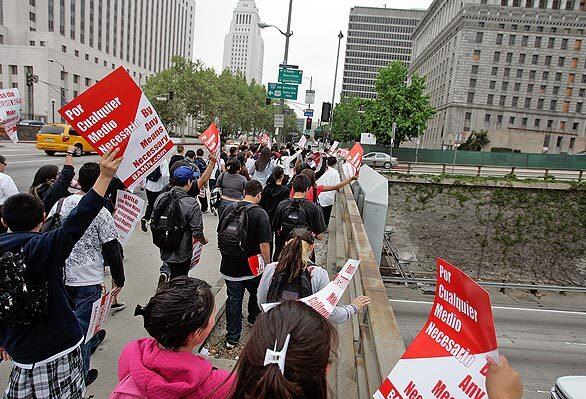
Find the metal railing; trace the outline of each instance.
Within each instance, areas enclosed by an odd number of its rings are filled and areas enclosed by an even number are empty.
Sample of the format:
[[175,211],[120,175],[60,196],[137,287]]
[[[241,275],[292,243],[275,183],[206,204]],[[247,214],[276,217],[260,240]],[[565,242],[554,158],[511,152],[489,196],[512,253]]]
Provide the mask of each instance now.
[[584,170],[565,170],[561,169],[514,167],[485,166],[481,165],[476,166],[458,165],[408,162],[402,163],[392,169],[376,169],[380,171],[402,173],[410,175],[441,175],[446,174],[481,177],[504,177],[513,176],[518,179],[534,179],[548,181],[554,180],[567,181],[583,181],[586,177]]
[[380,272],[351,189],[347,185],[342,192],[337,194],[331,221],[328,243],[327,267],[332,276],[339,271],[348,258],[361,259],[361,265],[343,298],[341,303],[348,303],[358,295],[365,295],[371,298],[371,304],[361,312],[358,317],[338,326],[339,341],[338,356],[333,365],[335,371],[330,374],[330,383],[334,391],[334,397],[344,399],[371,398],[385,378],[403,354],[405,348]]

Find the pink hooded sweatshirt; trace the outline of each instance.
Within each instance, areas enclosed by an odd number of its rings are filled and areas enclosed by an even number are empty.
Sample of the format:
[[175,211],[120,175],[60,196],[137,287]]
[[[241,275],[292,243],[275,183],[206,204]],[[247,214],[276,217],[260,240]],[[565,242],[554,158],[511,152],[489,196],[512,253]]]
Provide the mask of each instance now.
[[208,399],[224,399],[228,396],[234,381],[234,377],[227,381],[230,373],[227,371],[215,369],[209,361],[201,357],[188,352],[177,352],[161,349],[153,338],[143,338],[127,344],[120,356],[118,366],[118,376],[119,382],[109,399],[132,399],[136,398],[157,399],[173,399],[177,398],[194,399],[203,399],[215,391]]

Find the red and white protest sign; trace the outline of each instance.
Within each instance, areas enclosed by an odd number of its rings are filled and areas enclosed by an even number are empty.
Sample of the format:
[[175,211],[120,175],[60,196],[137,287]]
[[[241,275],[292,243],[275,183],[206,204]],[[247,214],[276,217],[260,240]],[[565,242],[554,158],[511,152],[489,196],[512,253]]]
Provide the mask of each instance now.
[[339,149],[337,152],[338,156],[345,159],[348,155],[349,154],[349,150],[345,149]]
[[105,323],[107,319],[112,302],[112,297],[111,292],[101,295],[101,298],[96,301],[92,304],[92,311],[87,333],[85,339],[85,343],[89,342],[89,341],[102,327]]
[[339,144],[339,142],[338,141],[334,141],[329,150],[329,154],[332,156],[334,156],[336,152],[337,148]]
[[192,257],[190,265],[190,270],[196,267],[199,263],[201,259],[201,256],[203,248],[203,244],[199,241],[194,241],[193,244]]
[[[345,265],[340,271],[333,281],[332,281],[317,293],[301,299],[301,301],[307,304],[319,313],[325,318],[329,318],[340,300],[359,266],[361,261],[360,260],[348,259]],[[277,303],[269,303],[261,305],[263,311],[266,312],[279,304]]]
[[304,149],[307,142],[307,140],[306,136],[302,135],[300,139],[297,144],[299,148]]
[[456,267],[441,259],[437,259],[437,279],[434,303],[426,324],[374,395],[375,399],[442,398],[465,399],[488,399],[485,387],[488,356],[498,361],[497,343],[489,294],[468,276]]
[[345,177],[349,178],[356,175],[361,165],[364,152],[363,148],[360,143],[356,143],[349,152],[345,155],[346,162],[342,167]]
[[272,143],[271,142],[270,136],[266,133],[262,133],[264,134],[261,134],[259,139],[259,143],[268,147],[271,147]]
[[119,240],[121,244],[125,245],[130,239],[142,215],[145,208],[145,201],[138,196],[126,191],[118,190],[115,211],[113,215],[114,221],[119,234]]
[[261,254],[257,254],[259,255],[255,255],[248,258],[248,262],[250,269],[252,273],[255,277],[261,275],[264,271],[265,267],[265,263],[264,259]]
[[0,90],[0,120],[7,135],[14,144],[18,143],[17,125],[20,118],[21,106],[22,102],[19,90],[14,88],[15,89],[8,89]]
[[199,137],[202,142],[207,149],[218,158],[220,154],[221,148],[221,140],[219,131],[215,123],[212,123],[205,131],[201,133]]
[[162,162],[166,154],[173,148],[173,144],[165,128],[149,100],[123,67],[119,67],[93,86],[59,110],[60,114],[78,133],[84,137],[96,152],[101,155],[110,149],[118,148],[122,151],[118,154],[124,158],[116,174],[131,191],[136,186]]

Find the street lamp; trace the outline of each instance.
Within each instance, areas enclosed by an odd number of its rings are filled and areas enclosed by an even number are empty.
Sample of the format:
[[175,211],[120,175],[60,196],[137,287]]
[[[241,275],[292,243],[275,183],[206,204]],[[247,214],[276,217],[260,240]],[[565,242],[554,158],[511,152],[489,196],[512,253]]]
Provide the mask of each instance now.
[[341,41],[344,36],[341,30],[338,35],[339,42],[338,44],[337,57],[335,70],[334,81],[332,99],[332,106],[330,122],[330,131],[332,131],[333,127],[334,114],[335,102],[335,98],[337,79],[338,70],[339,62],[339,56],[341,44]]
[[52,109],[52,123],[55,123],[55,105],[56,101],[55,99],[51,99]]
[[65,68],[64,64],[63,64],[60,62],[53,59],[48,59],[48,61],[52,63],[56,63],[60,65],[63,73],[64,71],[65,73]]

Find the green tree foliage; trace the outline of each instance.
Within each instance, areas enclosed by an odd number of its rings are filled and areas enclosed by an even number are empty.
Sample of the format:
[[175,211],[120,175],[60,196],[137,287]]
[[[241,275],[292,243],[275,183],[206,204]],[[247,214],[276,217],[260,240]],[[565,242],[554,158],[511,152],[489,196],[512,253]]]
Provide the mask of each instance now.
[[365,124],[364,110],[369,101],[353,97],[342,97],[340,103],[336,104],[334,111],[333,129],[332,138],[340,142],[353,141],[360,138],[360,134],[367,132]]
[[[248,132],[257,133],[264,130],[270,132],[273,128],[275,113],[281,113],[281,109],[274,104],[266,105],[266,88],[255,82],[248,84],[244,76],[240,74],[235,75],[227,70],[218,75],[212,68],[208,68],[200,61],[191,61],[176,55],[170,68],[149,78],[143,88],[144,92],[155,107],[162,120],[167,126],[182,125],[188,116],[192,117],[204,128],[217,119],[224,135],[233,135],[239,132]],[[295,116],[286,117],[285,132],[291,132],[295,130]],[[157,99],[167,96],[168,92],[173,92],[175,97],[171,100]]]
[[424,94],[425,84],[425,79],[417,74],[412,75],[409,81],[407,67],[402,61],[396,61],[380,70],[375,86],[378,98],[369,102],[366,107],[366,123],[370,133],[376,134],[377,142],[382,144],[391,142],[393,122],[397,124],[396,135],[393,146],[398,147],[402,142],[419,136],[427,127],[427,121],[437,112],[430,104],[429,97]]
[[488,133],[485,129],[480,131],[473,131],[464,143],[459,146],[457,150],[470,151],[481,151],[483,147],[487,145],[490,141],[488,138]]

